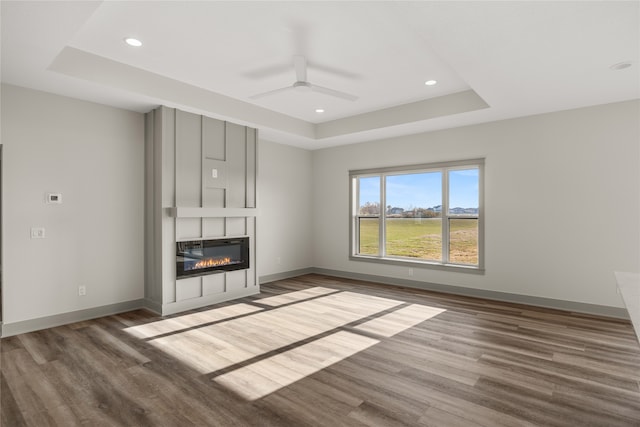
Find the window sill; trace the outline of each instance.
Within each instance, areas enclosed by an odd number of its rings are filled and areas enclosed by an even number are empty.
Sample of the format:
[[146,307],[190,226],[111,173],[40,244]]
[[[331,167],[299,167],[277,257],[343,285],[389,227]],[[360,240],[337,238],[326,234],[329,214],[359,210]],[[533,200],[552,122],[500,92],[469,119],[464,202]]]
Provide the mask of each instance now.
[[384,258],[372,256],[358,255],[350,255],[349,259],[352,261],[367,262],[400,266],[411,268],[421,268],[462,273],[483,275],[485,273],[485,269],[477,266],[452,264],[446,264],[424,261],[406,259]]

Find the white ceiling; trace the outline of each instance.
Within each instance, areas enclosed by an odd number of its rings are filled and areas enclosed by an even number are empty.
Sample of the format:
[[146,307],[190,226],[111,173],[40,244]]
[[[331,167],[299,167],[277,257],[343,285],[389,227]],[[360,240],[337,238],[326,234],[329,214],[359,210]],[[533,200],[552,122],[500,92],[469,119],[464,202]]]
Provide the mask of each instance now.
[[[162,104],[258,127],[263,138],[311,149],[560,110],[640,98],[640,1],[526,2],[273,2],[151,1],[61,2],[1,1],[1,74],[3,82],[143,112]],[[289,91],[254,100],[250,96],[294,83],[293,55],[304,55],[309,62],[308,81],[358,96],[353,102],[311,92]],[[140,49],[127,46],[122,40],[132,35],[145,43]],[[624,61],[633,61],[630,68],[613,72],[609,66]],[[424,86],[427,79],[438,80],[437,86]],[[315,108],[325,108],[324,114],[315,113]]]

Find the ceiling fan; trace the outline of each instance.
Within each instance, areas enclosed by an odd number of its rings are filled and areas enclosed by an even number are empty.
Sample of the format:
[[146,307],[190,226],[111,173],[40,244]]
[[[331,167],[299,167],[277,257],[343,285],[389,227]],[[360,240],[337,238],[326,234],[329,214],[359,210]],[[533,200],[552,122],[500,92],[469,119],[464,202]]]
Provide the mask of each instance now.
[[307,79],[307,62],[305,57],[301,55],[294,55],[293,60],[296,76],[296,80],[292,85],[250,96],[249,99],[257,99],[275,94],[281,92],[293,90],[302,91],[310,91],[320,93],[331,96],[350,101],[354,101],[359,98],[353,95],[332,89],[310,83]]

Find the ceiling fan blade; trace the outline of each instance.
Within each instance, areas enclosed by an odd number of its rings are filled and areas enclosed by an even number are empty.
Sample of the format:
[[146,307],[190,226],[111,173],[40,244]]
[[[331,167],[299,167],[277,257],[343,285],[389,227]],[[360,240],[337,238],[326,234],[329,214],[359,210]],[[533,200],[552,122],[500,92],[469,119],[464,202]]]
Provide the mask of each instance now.
[[307,66],[319,71],[335,75],[343,78],[355,80],[362,78],[362,75],[357,73],[351,72],[347,70],[336,67],[334,67],[327,65],[319,64],[314,61],[314,62],[307,61]]
[[285,63],[283,64],[279,64],[271,65],[260,68],[255,69],[242,73],[242,75],[248,78],[253,79],[262,79],[279,75],[286,73],[290,73],[291,67],[289,63]]
[[315,92],[322,93],[327,95],[336,97],[350,101],[354,101],[358,99],[358,97],[354,95],[327,88],[313,84],[311,84],[310,89]]
[[250,96],[249,99],[258,99],[278,93],[294,89],[294,87],[292,86],[288,86],[281,88],[261,93]]
[[307,65],[306,58],[301,55],[294,55],[294,64],[296,75],[296,80],[300,82],[307,82]]

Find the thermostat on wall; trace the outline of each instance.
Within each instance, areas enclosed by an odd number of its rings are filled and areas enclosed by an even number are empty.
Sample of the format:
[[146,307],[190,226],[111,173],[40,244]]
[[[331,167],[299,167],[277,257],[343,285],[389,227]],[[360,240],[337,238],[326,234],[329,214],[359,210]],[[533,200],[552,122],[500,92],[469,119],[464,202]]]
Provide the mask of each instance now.
[[62,202],[62,194],[60,193],[47,193],[46,198],[46,203],[49,204],[61,204]]

